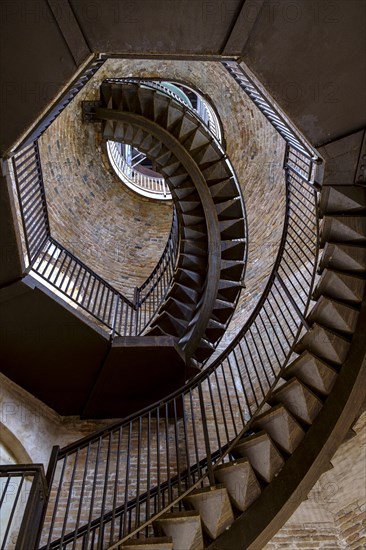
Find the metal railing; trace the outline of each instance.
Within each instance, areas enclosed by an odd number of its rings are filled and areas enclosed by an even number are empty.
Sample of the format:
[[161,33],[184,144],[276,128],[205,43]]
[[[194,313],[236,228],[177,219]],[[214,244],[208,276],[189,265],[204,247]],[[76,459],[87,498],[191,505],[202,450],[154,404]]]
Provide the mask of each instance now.
[[19,143],[12,153],[14,155],[33,143],[41,137],[41,136],[58,116],[65,109],[84,86],[94,75],[105,62],[105,58],[101,58],[97,54],[90,62],[80,75],[72,82],[62,94],[60,99],[54,106],[50,108],[42,119],[37,123],[36,127],[29,132]]
[[[48,509],[52,517],[44,528],[43,548],[73,548],[77,545],[93,548],[117,548],[121,541],[133,536],[152,534],[151,521],[166,510],[181,509],[183,497],[196,487],[214,483],[214,466],[228,459],[230,450],[265,404],[283,369],[291,359],[294,347],[303,328],[308,328],[305,319],[316,272],[318,235],[317,210],[317,194],[301,167],[306,167],[307,174],[312,174],[312,159],[294,156],[291,147],[287,147],[285,161],[286,197],[286,212],[282,238],[277,258],[263,295],[245,326],[226,351],[210,366],[186,386],[158,403],[109,428],[58,451],[54,456],[55,481]],[[70,489],[72,503],[62,496],[62,487],[66,484]],[[65,506],[72,510],[72,514],[65,515]],[[79,480],[93,480],[88,486]],[[63,530],[58,529],[62,517]]]
[[[197,117],[199,118],[200,122],[204,124],[212,135],[221,143],[222,139],[222,129],[217,115],[207,99],[195,89],[185,84],[184,83],[183,87],[194,93],[200,101],[200,108],[197,110],[185,102],[181,97],[168,87],[164,85],[164,81],[162,81],[151,79],[141,79],[128,78],[124,79],[107,79],[110,81],[121,81],[137,83],[147,87],[155,89],[171,97],[176,101],[181,104]],[[171,84],[176,84],[173,80]]]
[[162,200],[171,200],[172,198],[169,188],[163,177],[154,177],[144,174],[130,166],[124,157],[120,149],[120,144],[109,140],[106,145],[108,157],[113,168],[117,176],[130,188],[146,197]]
[[0,550],[34,550],[39,533],[40,526],[43,516],[48,494],[47,484],[42,465],[38,464],[31,464],[27,465],[0,465],[0,512],[1,520],[0,543]]
[[157,265],[142,286],[135,289],[135,300],[131,301],[76,257],[51,235],[38,143],[36,140],[14,155],[11,160],[14,179],[17,191],[28,265],[27,269],[30,274],[37,274],[45,284],[70,304],[81,308],[105,327],[111,331],[112,335],[126,336],[139,334],[155,314],[171,284],[178,254],[179,229],[177,217],[174,210],[171,230],[165,248]]
[[[183,498],[195,488],[213,484],[215,466],[230,459],[230,452],[238,440],[249,429],[254,418],[261,412],[277,383],[283,370],[292,358],[294,348],[303,330],[307,329],[306,317],[317,269],[319,233],[317,205],[316,156],[290,126],[283,127],[283,119],[260,92],[258,97],[248,88],[256,104],[280,132],[287,142],[284,164],[286,191],[286,206],[282,236],[276,260],[262,296],[245,325],[224,353],[187,385],[159,402],[111,426],[63,448],[55,448],[49,465],[48,478],[53,480],[48,503],[48,511],[41,542],[42,549],[59,548],[100,548],[112,550],[133,536],[147,536],[152,534],[152,521],[167,511],[183,508]],[[243,69],[232,64],[230,70],[236,79]]]

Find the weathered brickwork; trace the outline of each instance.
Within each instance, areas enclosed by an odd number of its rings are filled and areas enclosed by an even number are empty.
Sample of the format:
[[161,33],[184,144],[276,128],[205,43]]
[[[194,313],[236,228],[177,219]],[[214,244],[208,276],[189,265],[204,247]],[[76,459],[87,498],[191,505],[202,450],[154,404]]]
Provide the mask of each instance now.
[[238,175],[245,199],[248,216],[250,238],[246,288],[241,297],[236,325],[249,314],[248,305],[256,303],[273,262],[282,228],[284,189],[284,177],[282,169],[284,146],[282,139],[219,63],[199,62],[129,60],[108,60],[70,105],[55,121],[41,139],[41,151],[52,229],[56,237],[96,271],[128,296],[132,296],[134,286],[141,284],[153,269],[164,247],[171,223],[171,204],[148,201],[122,186],[110,167],[101,146],[97,125],[82,124],[81,101],[98,99],[100,82],[107,77],[161,77],[172,80],[178,79],[195,86],[210,97],[217,108],[223,124],[227,151]]

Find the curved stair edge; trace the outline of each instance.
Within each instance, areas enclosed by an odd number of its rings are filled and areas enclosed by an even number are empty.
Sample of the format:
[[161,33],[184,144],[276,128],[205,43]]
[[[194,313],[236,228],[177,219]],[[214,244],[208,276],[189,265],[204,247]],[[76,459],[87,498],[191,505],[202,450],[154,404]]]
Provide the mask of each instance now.
[[[366,341],[364,335],[364,329],[366,325],[366,293],[365,293],[356,329],[349,354],[337,377],[335,384],[314,423],[309,429],[301,443],[289,458],[280,472],[246,511],[224,533],[206,548],[210,550],[231,550],[235,547],[247,550],[257,550],[264,547],[290,517],[308,494],[322,473],[327,470],[331,459],[351,427],[364,401],[366,382]],[[269,501],[272,505],[268,506]]]

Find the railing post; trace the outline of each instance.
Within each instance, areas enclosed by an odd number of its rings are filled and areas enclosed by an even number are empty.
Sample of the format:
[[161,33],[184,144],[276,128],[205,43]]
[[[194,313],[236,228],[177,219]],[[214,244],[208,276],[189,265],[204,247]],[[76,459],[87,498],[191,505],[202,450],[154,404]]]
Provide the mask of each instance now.
[[204,403],[202,388],[201,384],[198,385],[200,407],[202,419],[202,426],[204,434],[205,447],[206,451],[207,461],[208,476],[211,486],[215,485],[215,480],[212,463],[211,458],[211,451],[209,438],[208,431],[206,413]]
[[135,288],[134,297],[134,301],[136,309],[135,324],[135,335],[137,336],[139,332],[139,326],[140,314],[139,316],[140,310],[140,288],[136,287]]

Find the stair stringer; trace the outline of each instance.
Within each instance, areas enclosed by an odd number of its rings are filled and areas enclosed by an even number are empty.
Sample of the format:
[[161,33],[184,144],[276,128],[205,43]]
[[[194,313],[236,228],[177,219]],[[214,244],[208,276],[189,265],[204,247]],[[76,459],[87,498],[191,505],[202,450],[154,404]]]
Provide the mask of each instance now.
[[340,371],[331,393],[325,402],[314,424],[310,427],[301,443],[285,463],[280,472],[264,490],[254,503],[232,525],[228,530],[206,548],[213,550],[231,550],[235,547],[247,550],[259,550],[273,537],[306,497],[322,473],[328,469],[330,460],[350,429],[364,401],[364,389],[366,385],[366,342],[364,336],[364,328],[366,324],[366,295],[364,297],[358,321],[349,354]]

